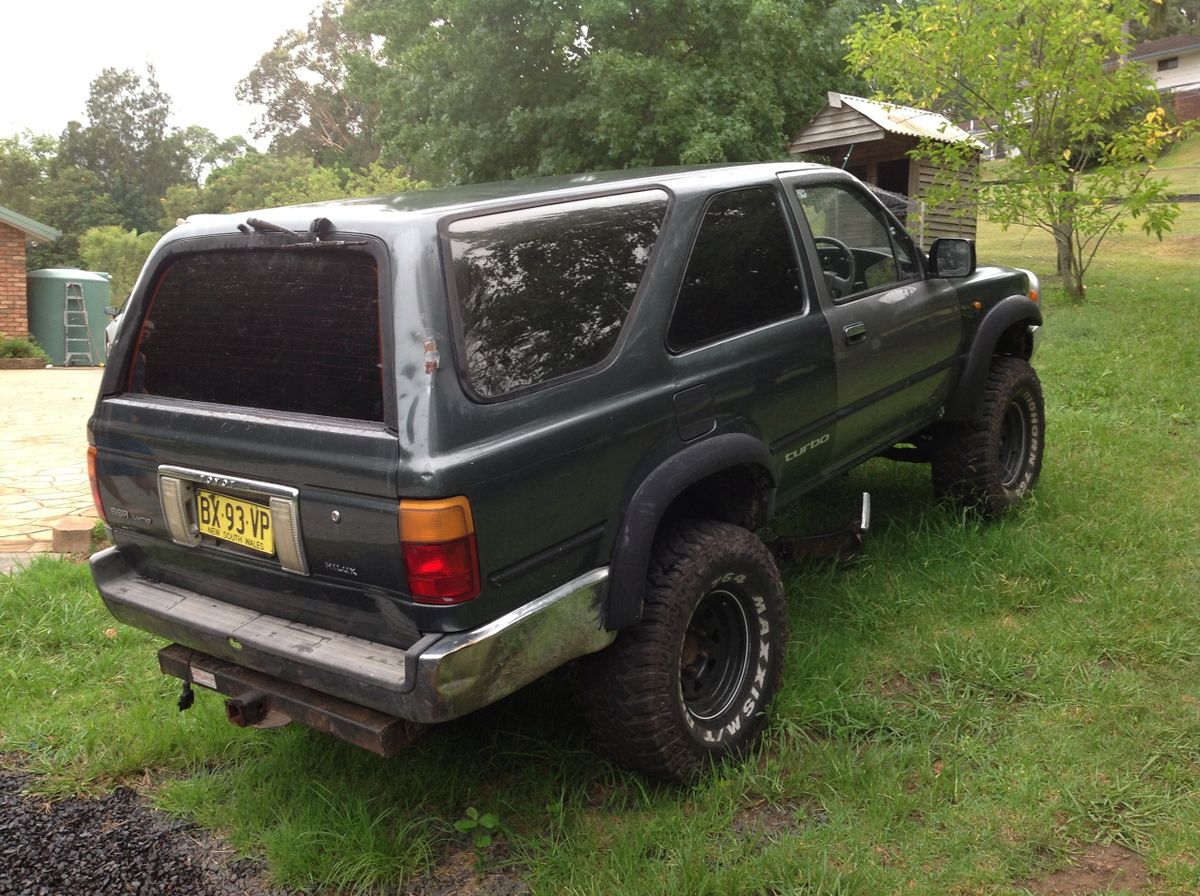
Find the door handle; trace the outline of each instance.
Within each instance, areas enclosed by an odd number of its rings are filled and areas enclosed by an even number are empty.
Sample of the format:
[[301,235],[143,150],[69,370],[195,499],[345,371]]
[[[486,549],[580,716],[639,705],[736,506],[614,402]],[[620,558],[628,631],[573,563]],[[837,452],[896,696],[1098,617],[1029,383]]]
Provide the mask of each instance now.
[[846,345],[852,345],[857,344],[865,341],[867,330],[865,322],[854,322],[843,327]]

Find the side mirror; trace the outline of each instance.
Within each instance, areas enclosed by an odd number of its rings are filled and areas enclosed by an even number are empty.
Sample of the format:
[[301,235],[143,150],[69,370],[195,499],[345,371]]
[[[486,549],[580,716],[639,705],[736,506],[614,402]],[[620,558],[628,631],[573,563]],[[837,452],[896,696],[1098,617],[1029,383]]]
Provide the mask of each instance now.
[[935,240],[930,250],[929,265],[931,274],[938,277],[957,278],[969,276],[975,272],[977,261],[974,241],[958,238],[943,238]]
[[119,314],[119,309],[114,306],[108,306],[104,309],[104,313],[107,317],[114,318]]

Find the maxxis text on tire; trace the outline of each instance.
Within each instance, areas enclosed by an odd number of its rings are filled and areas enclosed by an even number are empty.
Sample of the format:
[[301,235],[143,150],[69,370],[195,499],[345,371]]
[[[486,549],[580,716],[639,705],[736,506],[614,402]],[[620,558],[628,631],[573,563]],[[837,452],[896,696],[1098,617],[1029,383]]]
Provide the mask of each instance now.
[[787,606],[778,570],[764,544],[754,534],[730,523],[690,519],[659,534],[649,570],[642,621],[620,632],[614,644],[582,665],[584,706],[597,748],[618,763],[658,778],[686,782],[711,760],[744,753],[757,739],[781,679],[787,640]]
[[987,517],[999,516],[1020,501],[1035,485],[1041,470],[1045,441],[1045,416],[1043,394],[1037,374],[1028,362],[1018,357],[1001,356],[994,359],[974,418],[968,422],[943,425],[936,435],[932,461],[932,477],[935,494],[966,507],[976,508]]

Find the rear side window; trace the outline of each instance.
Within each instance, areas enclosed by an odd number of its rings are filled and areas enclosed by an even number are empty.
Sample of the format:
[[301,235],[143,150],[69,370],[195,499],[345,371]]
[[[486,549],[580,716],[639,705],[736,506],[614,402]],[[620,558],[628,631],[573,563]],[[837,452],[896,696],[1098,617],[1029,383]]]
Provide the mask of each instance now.
[[137,335],[128,386],[131,392],[270,410],[296,412],[382,422],[383,416],[378,274],[375,260],[367,254],[336,249],[218,250],[193,253],[171,259],[158,277],[146,317]]
[[583,370],[601,362],[615,346],[638,289],[666,213],[668,198],[663,190],[650,190],[456,220],[448,224],[449,247],[467,379],[474,392],[484,398],[496,398]]
[[668,331],[668,347],[678,351],[752,329],[803,312],[804,300],[794,250],[778,196],[773,188],[763,187],[726,192],[713,198],[707,207],[683,280]]

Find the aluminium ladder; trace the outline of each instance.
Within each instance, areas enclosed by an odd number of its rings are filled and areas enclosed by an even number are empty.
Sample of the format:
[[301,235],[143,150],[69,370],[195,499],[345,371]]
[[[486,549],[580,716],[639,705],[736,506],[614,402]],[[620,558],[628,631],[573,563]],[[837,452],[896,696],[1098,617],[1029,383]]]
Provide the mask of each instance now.
[[64,366],[71,366],[73,359],[80,359],[89,366],[96,366],[92,353],[91,335],[86,304],[81,283],[66,283],[65,288],[64,317]]

